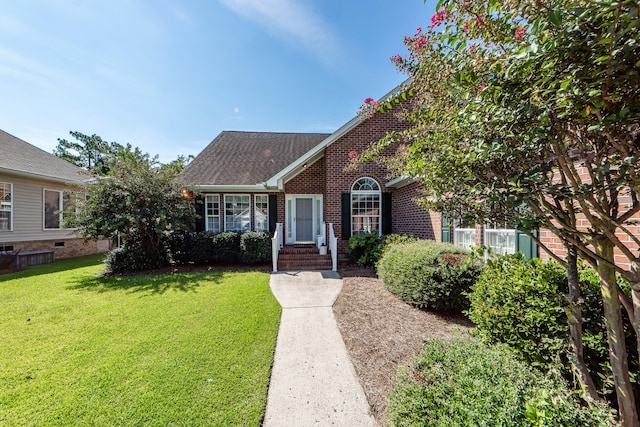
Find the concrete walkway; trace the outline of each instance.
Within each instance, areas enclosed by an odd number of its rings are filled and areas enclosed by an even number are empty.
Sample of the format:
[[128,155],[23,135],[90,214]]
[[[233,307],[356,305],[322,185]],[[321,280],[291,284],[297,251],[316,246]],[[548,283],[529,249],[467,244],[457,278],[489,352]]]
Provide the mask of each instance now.
[[369,406],[350,359],[333,315],[332,306],[342,287],[342,281],[336,272],[280,272],[271,275],[270,284],[273,293],[283,308],[280,327],[278,335],[264,423],[265,427],[298,426],[377,426],[369,410]]

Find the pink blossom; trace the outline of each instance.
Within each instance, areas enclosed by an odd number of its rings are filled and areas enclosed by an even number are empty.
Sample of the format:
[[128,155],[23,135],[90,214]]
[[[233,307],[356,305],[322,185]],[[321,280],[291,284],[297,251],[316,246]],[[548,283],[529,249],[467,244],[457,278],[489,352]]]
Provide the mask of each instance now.
[[521,27],[517,29],[515,35],[515,39],[516,41],[520,41],[525,35],[527,31],[528,30],[524,27]]
[[478,88],[477,93],[478,94],[479,94],[487,87],[486,83],[483,82]]
[[469,27],[469,22],[465,22],[463,27],[463,31],[465,34],[468,33]]
[[357,159],[357,152],[355,150],[351,150],[349,153],[349,159],[351,162],[355,162]]
[[477,16],[476,19],[476,23],[482,26],[486,25],[485,24],[485,23],[484,19],[479,16]]
[[446,9],[442,9],[434,14],[431,18],[431,28],[435,28],[434,27],[442,24],[442,23],[446,21],[447,17],[447,13]]
[[421,27],[417,27],[415,35],[417,37],[420,33],[421,35],[422,29]]
[[374,99],[370,97],[369,97],[364,100],[364,104],[368,105],[369,104],[374,101]]
[[423,36],[422,36],[417,39],[416,40],[416,49],[420,49],[422,46],[426,45],[427,41],[425,37]]
[[375,101],[373,105],[373,106],[375,109],[379,109],[381,105],[379,101]]
[[402,62],[402,57],[399,55],[397,55],[391,58],[391,62],[392,62],[398,65],[399,64]]
[[475,44],[473,44],[469,46],[469,51],[473,52],[477,49],[477,45]]
[[410,43],[412,39],[408,36],[405,36],[404,38],[404,42],[406,43]]

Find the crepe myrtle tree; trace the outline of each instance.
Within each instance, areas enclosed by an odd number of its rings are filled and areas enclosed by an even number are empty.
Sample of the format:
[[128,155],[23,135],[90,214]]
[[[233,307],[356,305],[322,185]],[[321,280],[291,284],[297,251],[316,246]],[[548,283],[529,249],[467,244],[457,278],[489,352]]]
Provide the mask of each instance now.
[[176,181],[176,174],[181,168],[175,164],[184,165],[185,157],[166,165],[160,165],[156,159],[129,144],[125,146],[119,145],[110,161],[108,175],[99,177],[82,189],[81,194],[87,195],[79,201],[79,208],[76,215],[70,216],[68,226],[76,227],[81,235],[87,239],[114,238],[121,236],[127,248],[146,260],[145,265],[153,267],[161,267],[168,262],[165,246],[165,239],[171,232],[191,229],[195,215],[193,203],[183,197],[184,186]]
[[[412,95],[407,117],[416,125],[405,132],[393,132],[358,156],[361,162],[375,157],[390,144],[404,144],[386,164],[397,176],[411,176],[425,183],[424,205],[430,209],[456,214],[463,219],[479,221],[506,220],[515,222],[523,232],[545,226],[566,244],[570,256],[564,259],[548,252],[573,270],[578,253],[596,268],[600,277],[612,369],[620,417],[624,426],[638,426],[638,417],[629,372],[621,308],[627,311],[640,346],[640,260],[638,251],[626,246],[640,244],[630,224],[640,209],[637,196],[640,186],[640,85],[640,9],[637,1],[587,0],[516,1],[512,0],[441,0],[428,26],[405,39],[409,55],[391,57],[392,62],[411,77],[401,96]],[[396,100],[366,101],[361,112],[365,117],[394,108]],[[588,398],[598,398],[583,368],[579,376]],[[616,280],[616,271],[630,281],[630,295],[621,290]],[[627,270],[614,263],[614,247],[630,262]]]

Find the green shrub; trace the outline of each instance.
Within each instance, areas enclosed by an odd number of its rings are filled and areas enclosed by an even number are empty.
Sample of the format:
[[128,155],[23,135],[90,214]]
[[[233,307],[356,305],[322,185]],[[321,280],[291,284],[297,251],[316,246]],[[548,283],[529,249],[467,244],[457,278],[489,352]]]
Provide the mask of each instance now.
[[[477,326],[475,333],[487,344],[506,343],[519,358],[546,371],[560,360],[566,377],[571,379],[571,367],[566,355],[570,335],[566,311],[567,277],[565,269],[556,262],[543,262],[539,259],[525,261],[522,254],[502,256],[490,261],[469,294],[471,304],[467,314]],[[597,273],[591,267],[580,267],[579,274],[582,303],[584,360],[601,394],[606,397],[612,393],[613,380],[610,367],[606,328],[604,321],[600,287]],[[638,362],[637,351],[629,322],[625,315],[630,368],[632,382],[637,383]]]
[[241,257],[240,242],[241,235],[237,232],[223,232],[212,235],[213,251],[213,257],[212,261],[216,263],[227,264],[234,264],[239,262]]
[[465,294],[475,282],[483,267],[483,261],[477,258],[467,256],[468,252],[461,248],[448,244],[425,240],[416,242],[392,246],[380,261],[378,265],[378,273],[386,288],[405,302],[421,307],[443,311],[461,311],[468,308],[468,300]]
[[117,248],[109,252],[105,258],[106,274],[123,274],[161,268],[170,264],[166,252],[155,253],[140,247],[125,245],[120,248]]
[[349,257],[349,261],[360,266],[373,266],[379,258],[382,252],[382,241],[377,232],[371,232],[352,236],[351,236],[345,251]]
[[478,341],[458,340],[432,340],[426,342],[420,355],[409,368],[401,369],[391,393],[387,410],[391,425],[398,426],[555,426],[612,426],[613,422],[607,408],[585,409],[580,407],[561,379],[544,376],[516,359],[502,346],[486,347]]
[[264,232],[246,232],[241,235],[241,258],[243,263],[250,264],[263,264],[268,263],[271,259],[271,239],[269,234]]
[[351,237],[345,251],[349,256],[349,260],[352,264],[356,264],[360,266],[376,266],[379,261],[386,252],[394,245],[405,243],[414,242],[419,240],[411,235],[401,234],[392,234],[380,236],[375,232],[370,233],[355,235]]

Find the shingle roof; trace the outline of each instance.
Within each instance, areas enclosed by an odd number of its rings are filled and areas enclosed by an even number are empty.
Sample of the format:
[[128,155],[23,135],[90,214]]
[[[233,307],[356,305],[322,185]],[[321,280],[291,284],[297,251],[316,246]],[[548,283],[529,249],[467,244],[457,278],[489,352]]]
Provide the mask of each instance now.
[[26,142],[4,131],[0,130],[0,169],[37,176],[58,181],[70,183],[80,183],[87,180],[88,176],[83,174],[83,170],[72,164]]
[[198,185],[254,185],[268,180],[325,139],[330,134],[296,133],[276,133],[224,131],[215,138],[181,173],[181,178],[189,184]]

